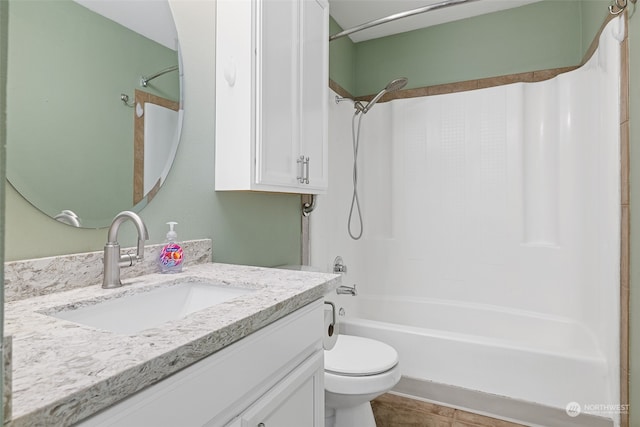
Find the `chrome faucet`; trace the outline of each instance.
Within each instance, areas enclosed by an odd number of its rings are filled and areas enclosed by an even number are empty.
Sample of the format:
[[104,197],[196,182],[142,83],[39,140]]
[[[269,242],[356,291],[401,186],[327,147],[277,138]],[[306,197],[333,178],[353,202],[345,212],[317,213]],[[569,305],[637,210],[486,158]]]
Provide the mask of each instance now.
[[343,285],[336,288],[336,293],[339,295],[346,295],[357,296],[357,291],[355,283],[352,287]]
[[[108,231],[108,240],[104,247],[104,268],[102,288],[116,288],[122,286],[120,278],[120,267],[131,266],[144,258],[144,242],[149,238],[146,226],[138,214],[130,211],[122,211],[114,219]],[[135,255],[131,254],[120,255],[120,246],[117,240],[117,236],[120,226],[128,219],[134,223],[138,233],[138,240],[137,251]]]

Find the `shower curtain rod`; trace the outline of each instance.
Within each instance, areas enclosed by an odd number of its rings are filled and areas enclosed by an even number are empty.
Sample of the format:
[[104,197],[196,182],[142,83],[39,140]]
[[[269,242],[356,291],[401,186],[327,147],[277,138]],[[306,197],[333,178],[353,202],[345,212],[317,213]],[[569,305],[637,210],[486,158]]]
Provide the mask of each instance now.
[[178,70],[178,65],[174,65],[160,71],[148,77],[141,76],[140,82],[141,86],[146,87],[147,87],[149,81],[150,81],[169,72],[175,71]]
[[[330,42],[335,40],[366,29],[400,19],[428,12],[479,0],[446,0],[444,1],[403,12],[398,13],[374,20],[365,23],[337,33],[329,37]],[[638,0],[613,0],[611,5],[609,7],[609,12],[613,15],[617,15],[623,12],[627,7],[629,1],[635,5]]]
[[398,13],[374,20],[365,23],[340,32],[330,36],[329,39],[330,42],[339,38],[350,35],[350,34],[393,21],[411,16],[449,7],[459,5],[461,4],[479,0],[446,0],[441,2],[440,2],[403,12]]

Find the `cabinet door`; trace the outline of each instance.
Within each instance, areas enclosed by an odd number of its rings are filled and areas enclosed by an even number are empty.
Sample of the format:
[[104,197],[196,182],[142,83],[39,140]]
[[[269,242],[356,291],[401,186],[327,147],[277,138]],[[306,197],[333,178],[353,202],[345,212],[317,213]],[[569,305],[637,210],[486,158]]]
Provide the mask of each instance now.
[[253,69],[255,59],[253,46],[254,42],[252,20],[253,6],[250,0],[217,0],[216,5],[216,108],[215,145],[215,190],[229,190],[248,189],[252,181],[254,168],[252,143],[254,139],[254,127],[253,82],[255,77]]
[[301,154],[308,158],[308,171],[304,171],[308,176],[309,181],[307,186],[311,188],[325,190],[328,184],[328,88],[328,21],[329,6],[327,0],[302,0],[301,5],[301,34],[300,38],[301,74],[300,88],[301,94],[301,126],[300,130]]
[[[270,393],[291,375],[296,366],[301,367],[315,355],[323,355],[321,340],[323,320],[323,300],[319,300],[247,336],[241,340],[146,388],[118,403],[78,423],[79,427],[139,427],[143,426],[164,427],[219,427],[223,425],[230,427],[242,427],[241,420],[238,415]],[[297,427],[308,427],[302,424]],[[224,424],[232,420],[231,424]]]
[[298,144],[298,63],[298,27],[299,5],[298,1],[284,1],[262,0],[257,2],[257,69],[256,112],[256,184],[296,187]]
[[275,386],[253,405],[241,416],[242,422],[242,427],[320,427],[324,425],[324,384],[323,351],[319,351],[309,358]]

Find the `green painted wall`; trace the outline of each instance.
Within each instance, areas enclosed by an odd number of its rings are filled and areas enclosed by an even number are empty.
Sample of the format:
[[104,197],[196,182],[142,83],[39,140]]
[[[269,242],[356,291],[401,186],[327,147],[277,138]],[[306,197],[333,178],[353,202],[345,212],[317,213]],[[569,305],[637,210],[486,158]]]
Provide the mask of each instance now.
[[[300,262],[300,197],[295,195],[240,193],[216,193],[214,187],[215,74],[215,2],[188,2],[171,0],[181,45],[184,69],[184,120],[182,138],[175,162],[165,184],[156,197],[141,213],[150,233],[150,244],[164,241],[167,227],[165,223],[171,219],[179,222],[177,229],[180,239],[212,238],[214,242],[214,261],[269,266]],[[53,220],[38,211],[7,185],[5,254],[8,261],[103,249],[107,236],[107,229],[85,230],[75,229]],[[122,245],[133,245],[135,241],[134,228],[126,223],[119,239]]]
[[70,0],[46,1],[9,0],[8,80],[7,103],[10,113],[7,124],[8,158],[7,176],[13,186],[42,211],[54,217],[64,209],[73,210],[82,220],[85,227],[105,226],[117,212],[131,208],[133,197],[133,159],[134,109],[124,105],[120,98],[121,93],[128,94],[132,103],[135,88],[175,101],[179,100],[179,78],[175,72],[154,80],[146,89],[139,86],[140,75],[148,75],[178,63],[178,53],[138,34]]
[[[402,76],[410,78],[407,88],[413,88],[550,68],[570,66],[578,64],[606,15],[608,2],[601,0],[576,1],[572,0],[548,0],[508,10],[354,44],[347,37],[330,43],[330,77],[354,95],[359,96],[376,93],[392,79]],[[339,31],[339,26],[334,22],[330,33]],[[351,54],[355,54],[355,62],[348,60]]]
[[376,93],[392,79],[403,76],[409,78],[407,89],[534,70],[570,66],[580,61],[581,37],[579,26],[580,3],[573,1],[542,2],[504,11],[493,13],[374,40],[358,43],[356,51],[356,93],[360,95]]
[[582,36],[581,42],[583,54],[589,48],[595,36],[598,32],[609,13],[608,10],[609,1],[605,0],[583,0],[579,2],[580,6],[580,25]]
[[[354,94],[356,89],[355,80],[355,73],[356,45],[347,37],[343,37],[330,43],[329,58],[329,78],[340,85],[352,94]],[[343,30],[331,17],[329,33],[335,34]]]

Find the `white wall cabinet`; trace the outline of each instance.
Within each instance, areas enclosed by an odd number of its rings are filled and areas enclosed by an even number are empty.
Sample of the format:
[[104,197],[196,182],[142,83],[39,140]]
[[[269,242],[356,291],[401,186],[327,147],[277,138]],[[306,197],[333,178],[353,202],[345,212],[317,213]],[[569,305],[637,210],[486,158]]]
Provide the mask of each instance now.
[[321,299],[248,336],[226,348],[141,391],[119,403],[77,424],[83,427],[107,426],[128,427],[150,426],[165,427],[179,426],[184,427],[259,427],[261,422],[266,427],[320,427],[324,425],[324,353],[322,345],[323,315],[323,305]]
[[328,29],[329,9],[327,0],[218,0],[217,5],[216,50],[216,137],[215,190],[248,190],[318,194],[325,192],[328,182]]

